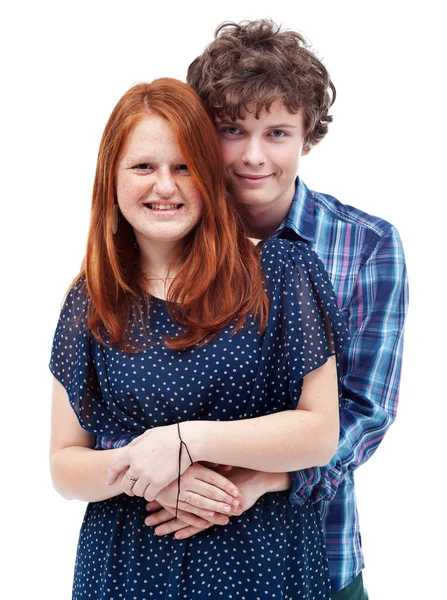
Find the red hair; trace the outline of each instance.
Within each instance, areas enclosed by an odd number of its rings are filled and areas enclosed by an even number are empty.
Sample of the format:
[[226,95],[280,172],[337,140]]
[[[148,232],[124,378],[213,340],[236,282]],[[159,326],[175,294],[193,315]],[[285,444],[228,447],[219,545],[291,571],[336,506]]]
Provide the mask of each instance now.
[[131,308],[139,309],[144,291],[140,285],[139,256],[132,227],[121,215],[117,234],[112,233],[113,206],[116,201],[115,182],[118,162],[130,132],[145,115],[153,113],[165,119],[174,131],[184,160],[202,197],[203,205],[201,219],[190,234],[177,266],[177,274],[170,287],[167,300],[171,316],[186,329],[183,333],[166,341],[167,346],[174,349],[184,349],[207,341],[220,330],[235,320],[238,331],[250,315],[258,319],[260,332],[266,328],[268,302],[263,283],[259,252],[244,233],[235,210],[226,197],[220,142],[214,126],[199,97],[190,86],[174,79],[162,78],[148,84],[138,84],[125,93],[114,109],[105,128],[99,150],[93,192],[90,224],[85,261],[80,276],[85,272],[87,292],[90,298],[88,328],[101,343],[116,343],[125,351],[135,351],[130,340],[129,316]]

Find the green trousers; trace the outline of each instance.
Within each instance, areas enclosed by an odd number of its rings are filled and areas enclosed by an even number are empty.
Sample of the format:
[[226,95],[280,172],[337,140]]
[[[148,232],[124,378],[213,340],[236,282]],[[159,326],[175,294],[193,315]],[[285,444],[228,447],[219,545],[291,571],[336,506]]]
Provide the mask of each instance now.
[[362,573],[360,573],[348,586],[337,592],[333,595],[331,600],[368,600],[368,594],[364,588],[363,583]]

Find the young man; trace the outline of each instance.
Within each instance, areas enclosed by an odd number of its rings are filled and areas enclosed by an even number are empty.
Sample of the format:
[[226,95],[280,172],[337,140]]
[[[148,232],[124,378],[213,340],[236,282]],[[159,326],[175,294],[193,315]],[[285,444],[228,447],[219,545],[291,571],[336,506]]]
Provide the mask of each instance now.
[[[331,196],[310,191],[297,176],[300,158],[325,136],[332,117],[327,113],[335,98],[335,89],[324,66],[308,48],[304,39],[297,32],[283,31],[268,19],[237,24],[224,23],[217,29],[215,39],[189,67],[187,80],[198,92],[216,123],[222,144],[228,190],[238,207],[254,237],[265,239],[272,235],[307,242],[319,255],[330,275],[341,311],[348,322],[352,338],[344,353],[341,367],[342,393],[340,404],[340,438],[337,452],[327,466],[294,473],[286,479],[279,473],[275,490],[291,487],[290,501],[298,504],[310,501],[320,502],[334,599],[367,599],[362,580],[363,561],[354,487],[354,471],[374,453],[396,415],[401,364],[404,319],[407,305],[407,282],[403,250],[397,230],[385,221],[343,204]],[[255,497],[272,489],[272,473],[263,489],[261,475],[253,484]]]

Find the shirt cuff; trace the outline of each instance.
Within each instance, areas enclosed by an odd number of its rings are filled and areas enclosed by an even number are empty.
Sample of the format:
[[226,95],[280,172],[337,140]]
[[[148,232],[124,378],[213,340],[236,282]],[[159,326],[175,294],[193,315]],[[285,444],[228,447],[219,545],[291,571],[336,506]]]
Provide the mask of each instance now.
[[341,473],[339,469],[333,468],[329,471],[319,467],[292,472],[290,473],[292,484],[291,490],[289,496],[289,502],[293,505],[302,505],[310,499],[313,504],[322,501],[328,501],[332,500],[336,493],[341,479]]

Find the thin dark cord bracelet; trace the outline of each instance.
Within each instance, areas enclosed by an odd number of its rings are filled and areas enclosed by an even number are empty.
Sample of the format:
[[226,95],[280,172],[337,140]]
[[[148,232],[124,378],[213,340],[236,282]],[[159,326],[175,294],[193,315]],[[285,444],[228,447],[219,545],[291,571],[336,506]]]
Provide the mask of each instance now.
[[177,520],[178,510],[179,499],[181,488],[180,484],[181,470],[182,450],[184,446],[188,454],[190,461],[191,465],[193,465],[193,461],[190,453],[188,448],[186,444],[182,439],[180,429],[180,425],[181,424],[177,423],[178,436],[180,441],[179,452],[178,467],[177,490],[177,494],[175,514],[175,520]]

